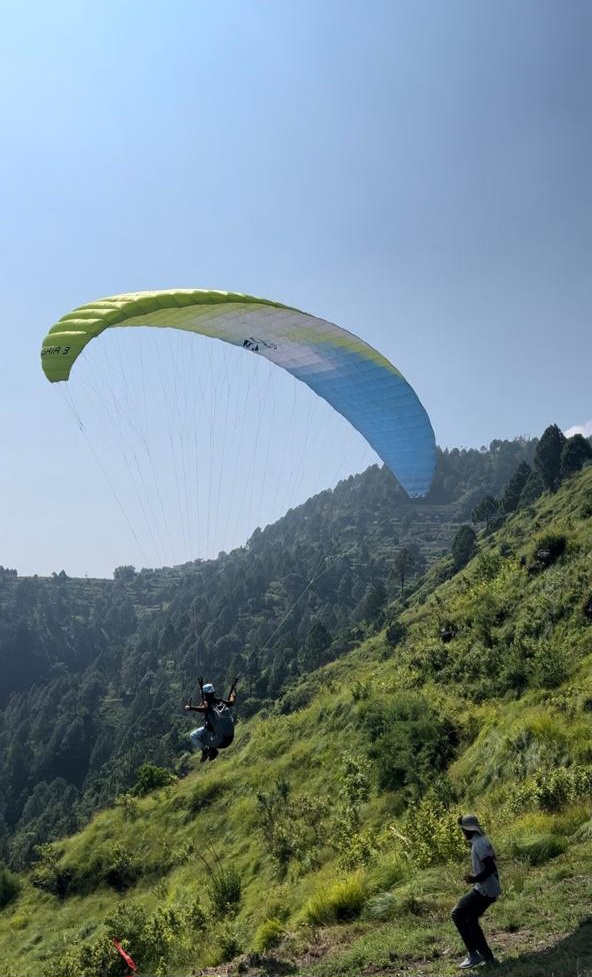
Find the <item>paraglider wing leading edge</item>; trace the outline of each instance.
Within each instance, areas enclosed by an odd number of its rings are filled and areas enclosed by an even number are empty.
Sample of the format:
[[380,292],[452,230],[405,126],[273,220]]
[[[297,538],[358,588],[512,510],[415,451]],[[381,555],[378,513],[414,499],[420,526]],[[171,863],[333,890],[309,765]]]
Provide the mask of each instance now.
[[397,369],[382,355],[355,335],[327,321],[275,302],[246,295],[216,291],[176,289],[125,294],[99,300],[68,313],[51,328],[41,347],[42,365],[49,382],[67,381],[74,362],[87,344],[108,328],[129,326],[168,327],[198,333],[244,348],[246,352],[264,357],[302,381],[347,419],[362,435],[390,469],[410,496],[424,496],[430,488],[435,468],[435,438],[427,413],[412,388]]

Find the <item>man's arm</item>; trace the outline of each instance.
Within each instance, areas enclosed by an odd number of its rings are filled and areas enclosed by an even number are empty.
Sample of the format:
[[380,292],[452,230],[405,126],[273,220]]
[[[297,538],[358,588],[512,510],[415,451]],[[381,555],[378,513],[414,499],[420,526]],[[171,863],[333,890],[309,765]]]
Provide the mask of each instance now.
[[483,860],[484,867],[482,871],[475,875],[469,874],[465,876],[465,881],[469,883],[479,883],[484,881],[497,872],[497,868],[495,860],[492,856],[486,856]]

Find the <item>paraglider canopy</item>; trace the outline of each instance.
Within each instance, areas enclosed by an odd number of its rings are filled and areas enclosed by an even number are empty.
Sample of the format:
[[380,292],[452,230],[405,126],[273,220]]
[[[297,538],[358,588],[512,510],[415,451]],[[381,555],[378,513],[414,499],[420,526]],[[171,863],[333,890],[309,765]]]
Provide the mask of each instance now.
[[410,496],[424,496],[430,488],[435,467],[435,438],[428,416],[414,391],[401,374],[386,358],[355,335],[327,321],[273,301],[236,293],[185,289],[131,293],[102,299],[69,312],[53,326],[43,343],[41,354],[44,372],[51,382],[68,381],[72,366],[86,345],[107,329],[132,326],[169,327],[216,338],[261,356],[286,370],[327,401],[357,429],[387,465]]

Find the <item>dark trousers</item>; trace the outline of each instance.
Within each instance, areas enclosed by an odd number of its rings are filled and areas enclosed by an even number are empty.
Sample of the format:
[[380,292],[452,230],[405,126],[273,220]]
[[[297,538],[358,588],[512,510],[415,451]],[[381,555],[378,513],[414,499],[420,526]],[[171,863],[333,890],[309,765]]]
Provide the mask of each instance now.
[[491,904],[495,902],[495,898],[483,896],[477,889],[473,889],[458,901],[451,914],[452,919],[466,947],[469,952],[479,952],[486,960],[492,959],[493,955],[480,925],[479,920]]

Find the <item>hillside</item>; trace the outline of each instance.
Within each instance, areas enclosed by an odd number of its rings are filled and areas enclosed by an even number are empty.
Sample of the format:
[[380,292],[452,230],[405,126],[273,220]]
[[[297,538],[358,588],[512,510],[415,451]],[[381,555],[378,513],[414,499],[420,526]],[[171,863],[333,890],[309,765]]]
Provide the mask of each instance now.
[[242,718],[268,707],[307,671],[339,657],[381,626],[389,602],[402,587],[392,567],[402,550],[411,562],[405,574],[405,589],[410,592],[422,571],[447,552],[461,521],[469,519],[476,500],[502,489],[516,464],[533,457],[537,441],[493,442],[488,450],[440,452],[432,498],[426,502],[408,500],[388,471],[374,467],[313,498],[266,529],[255,531],[246,546],[212,560],[157,570],[118,567],[112,580],[74,580],[60,570],[50,578],[19,578],[14,571],[0,569],[0,859],[20,870],[34,859],[36,846],[76,830],[94,813],[133,785],[144,759],[171,769],[183,770],[187,752],[186,724],[181,705],[196,689],[196,676],[205,673],[224,686],[234,674],[242,675]]
[[125,792],[78,834],[47,847],[29,875],[3,872],[0,947],[5,977],[92,977],[125,972],[109,941],[120,938],[146,974],[183,975],[216,967],[218,973],[337,975],[453,974],[462,953],[448,915],[460,893],[467,859],[455,820],[468,807],[484,820],[499,853],[504,897],[487,915],[485,927],[509,977],[592,975],[591,926],[586,920],[592,889],[592,473],[589,467],[514,516],[496,533],[481,536],[477,556],[455,575],[449,557],[431,568],[411,597],[391,600],[387,627],[318,669],[301,675],[277,703],[262,703],[258,714],[239,723],[234,747],[205,769],[192,759],[188,776],[149,794]]

